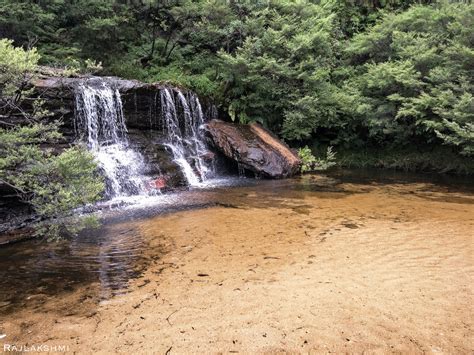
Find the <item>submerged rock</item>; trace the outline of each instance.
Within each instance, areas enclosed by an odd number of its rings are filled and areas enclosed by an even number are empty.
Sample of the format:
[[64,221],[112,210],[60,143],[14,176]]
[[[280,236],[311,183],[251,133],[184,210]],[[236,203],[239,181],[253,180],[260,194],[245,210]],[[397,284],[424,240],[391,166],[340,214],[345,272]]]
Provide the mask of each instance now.
[[253,172],[259,176],[271,178],[282,178],[291,176],[299,172],[300,161],[296,153],[292,151],[289,147],[270,132],[258,124],[254,123],[247,125],[240,125],[218,120],[213,120],[206,124],[206,131],[213,145],[227,157],[235,161],[242,167]]

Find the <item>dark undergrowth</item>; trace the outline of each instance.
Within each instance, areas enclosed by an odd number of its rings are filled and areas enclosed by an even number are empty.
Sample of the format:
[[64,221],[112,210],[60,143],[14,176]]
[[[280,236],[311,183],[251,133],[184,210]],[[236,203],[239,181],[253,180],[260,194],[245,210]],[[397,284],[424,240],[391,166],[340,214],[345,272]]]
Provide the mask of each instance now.
[[440,147],[430,151],[426,150],[411,150],[407,149],[391,150],[384,150],[368,149],[356,151],[338,151],[337,158],[338,165],[342,167],[353,168],[383,168],[414,172],[426,172],[447,173],[463,175],[470,175],[474,174],[474,160],[469,158],[462,157],[443,147]]

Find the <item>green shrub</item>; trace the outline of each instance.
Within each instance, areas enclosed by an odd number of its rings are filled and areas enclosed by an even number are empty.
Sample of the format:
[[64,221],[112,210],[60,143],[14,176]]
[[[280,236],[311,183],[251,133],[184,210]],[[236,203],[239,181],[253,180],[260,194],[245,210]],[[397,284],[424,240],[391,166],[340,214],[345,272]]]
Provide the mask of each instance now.
[[336,165],[336,153],[332,151],[332,147],[328,147],[326,153],[326,158],[316,158],[313,154],[311,150],[308,146],[299,149],[298,152],[299,157],[302,163],[301,168],[302,173],[314,171],[323,171],[328,169]]
[[[26,121],[21,126],[2,121],[4,128],[0,127],[0,182],[11,187],[22,201],[31,205],[39,217],[46,220],[43,225],[38,225],[38,232],[55,236],[60,229],[53,221],[58,221],[71,214],[74,208],[99,200],[104,189],[103,179],[98,173],[98,167],[92,155],[83,147],[72,147],[56,155],[49,149],[40,148],[42,144],[55,144],[62,140],[58,123],[40,123],[49,113],[42,108],[41,101],[30,98],[31,89],[28,89],[29,81],[36,70],[39,57],[35,49],[25,50],[13,46],[11,41],[0,40],[0,110],[0,115],[8,118],[12,115],[20,116]],[[25,99],[33,100],[33,111],[31,115],[20,107]],[[78,224],[74,222],[68,226],[75,230]]]
[[[51,151],[40,148],[39,144],[47,142],[54,143],[61,137],[55,125],[32,124],[31,125],[9,129],[0,129],[0,181],[12,187],[22,201],[31,205],[37,215],[45,221],[42,225],[38,225],[38,233],[44,233],[51,237],[58,228],[53,222],[62,220],[65,216],[70,216],[74,208],[98,201],[101,197],[105,187],[103,179],[98,172],[98,168],[93,156],[83,147],[74,147],[67,149],[58,155],[54,155]],[[67,223],[64,221],[60,224],[75,230],[77,221]]]

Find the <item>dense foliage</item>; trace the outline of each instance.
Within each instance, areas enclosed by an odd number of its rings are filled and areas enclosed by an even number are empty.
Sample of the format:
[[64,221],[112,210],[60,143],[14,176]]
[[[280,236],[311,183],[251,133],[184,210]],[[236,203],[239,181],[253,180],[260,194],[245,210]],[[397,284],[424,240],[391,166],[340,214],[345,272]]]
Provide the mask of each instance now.
[[369,136],[379,142],[389,141],[402,145],[408,142],[433,143],[440,142],[454,147],[461,154],[471,157],[474,153],[474,116],[473,83],[474,56],[473,45],[474,7],[462,5],[445,5],[436,7],[415,6],[400,14],[386,14],[382,21],[365,32],[355,36],[347,48],[346,52],[354,69],[354,74],[344,82],[353,90],[351,94],[352,103],[360,119],[365,121]]
[[[48,112],[41,108],[41,100],[35,100],[31,105],[35,108],[27,113],[22,109],[30,91],[28,84],[35,69],[39,56],[35,49],[27,50],[15,48],[9,40],[0,40],[0,113],[2,118],[11,120],[13,116],[21,119],[21,125],[2,121],[4,127],[0,127],[0,182],[10,187],[22,201],[31,205],[38,216],[42,219],[49,219],[48,224],[37,229],[40,234],[47,233],[49,237],[59,235],[59,226],[68,226],[64,223],[51,223],[51,219],[63,218],[75,208],[98,200],[104,189],[104,184],[97,172],[97,166],[91,154],[81,147],[71,147],[58,154],[51,149],[45,148],[44,145],[57,143],[61,138],[57,123],[42,123]],[[73,224],[69,224],[69,231],[77,228],[77,220]]]
[[71,2],[64,0],[2,0],[0,7],[0,36],[13,39],[17,46],[35,42],[44,64],[55,66],[85,67],[102,63],[104,73],[151,81],[163,80],[190,87],[211,98],[219,105],[221,117],[245,122],[259,121],[294,145],[324,149],[333,145],[338,152],[401,151],[440,154],[467,162],[474,155],[473,98],[473,36],[474,6],[469,1],[371,0],[261,0],[257,1],[181,0],[121,2],[115,1],[81,0]]

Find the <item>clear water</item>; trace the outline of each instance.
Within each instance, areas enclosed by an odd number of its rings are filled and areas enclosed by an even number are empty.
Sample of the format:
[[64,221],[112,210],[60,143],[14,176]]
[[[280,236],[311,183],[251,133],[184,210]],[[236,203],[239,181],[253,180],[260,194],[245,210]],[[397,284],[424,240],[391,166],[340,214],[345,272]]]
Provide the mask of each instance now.
[[[352,196],[369,197],[371,205],[365,220],[359,220],[359,224],[371,221],[387,222],[387,212],[397,210],[405,217],[404,208],[414,201],[426,201],[426,209],[436,203],[437,208],[445,207],[448,211],[454,205],[469,207],[474,203],[473,186],[472,181],[452,177],[419,175],[381,171],[342,171],[328,174],[310,175],[283,180],[261,180],[236,178],[224,180],[212,180],[215,185],[211,188],[191,189],[163,195],[140,198],[133,196],[127,197],[128,205],[119,205],[115,208],[106,208],[99,214],[102,224],[98,230],[84,230],[77,236],[54,243],[49,243],[39,240],[31,240],[10,245],[0,248],[0,316],[26,306],[36,305],[30,296],[43,295],[60,299],[62,294],[81,288],[86,285],[94,285],[91,289],[81,291],[99,301],[127,291],[128,281],[138,276],[155,260],[159,260],[166,250],[161,249],[159,241],[163,239],[161,224],[156,224],[153,238],[144,237],[139,227],[146,225],[159,215],[176,223],[175,212],[202,209],[206,216],[193,222],[204,226],[213,221],[218,221],[218,214],[229,208],[246,223],[246,211],[262,217],[252,230],[252,234],[257,240],[267,237],[259,232],[260,225],[276,223],[288,233],[293,233],[309,222],[316,226],[334,223],[334,228],[344,228],[340,223],[361,207],[361,198],[347,199]],[[269,210],[280,212],[288,218],[277,221],[265,219]],[[405,201],[407,205],[396,207],[395,202]],[[387,200],[378,201],[382,197]]]

